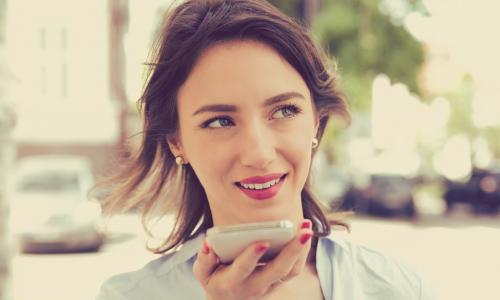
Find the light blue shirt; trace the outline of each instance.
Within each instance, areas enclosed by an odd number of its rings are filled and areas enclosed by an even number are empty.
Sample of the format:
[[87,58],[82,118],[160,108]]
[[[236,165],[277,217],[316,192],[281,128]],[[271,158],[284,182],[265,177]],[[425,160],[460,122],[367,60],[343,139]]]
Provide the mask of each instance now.
[[[426,300],[433,299],[419,276],[410,269],[395,260],[381,254],[366,247],[358,245],[338,236],[332,231],[331,235],[319,239],[316,252],[316,266],[322,291],[327,300]],[[185,243],[178,251],[170,253],[152,261],[137,271],[116,275],[104,282],[97,298],[99,300],[121,300],[125,299],[136,300],[204,299],[204,290],[194,276],[192,269],[197,253],[200,248],[204,238],[202,234]]]

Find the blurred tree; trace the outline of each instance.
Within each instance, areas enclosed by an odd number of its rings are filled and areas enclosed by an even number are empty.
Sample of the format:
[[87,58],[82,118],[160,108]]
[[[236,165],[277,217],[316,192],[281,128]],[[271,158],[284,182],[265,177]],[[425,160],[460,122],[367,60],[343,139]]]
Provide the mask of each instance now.
[[110,27],[110,77],[110,85],[111,96],[119,108],[119,142],[117,146],[117,152],[120,157],[125,159],[129,156],[130,152],[127,145],[127,127],[128,107],[128,103],[125,85],[125,60],[124,37],[128,31],[129,19],[128,0],[108,0],[108,6],[111,18]]
[[445,93],[445,97],[450,100],[450,108],[451,110],[447,128],[449,137],[459,133],[467,135],[471,140],[477,133],[477,130],[473,124],[471,110],[472,112],[472,100],[475,90],[475,85],[472,77],[468,76],[464,76],[459,86],[455,89]]
[[278,8],[283,12],[288,15],[298,20],[300,19],[300,9],[302,0],[268,0],[268,2],[272,4]]
[[[350,98],[354,111],[367,111],[370,106],[372,81],[377,74],[383,73],[389,76],[391,81],[405,83],[413,93],[421,94],[417,82],[417,76],[424,59],[423,47],[401,24],[405,15],[398,14],[392,15],[389,7],[382,5],[388,1],[374,0],[337,0],[323,2],[324,6],[314,22],[313,29],[317,37],[330,54],[336,58],[343,88]],[[417,9],[416,1],[399,0],[410,8]]]
[[494,158],[498,160],[500,160],[500,126],[495,126],[497,127],[488,127],[481,130],[481,133],[484,138],[488,141]]
[[[389,76],[393,82],[401,82],[407,85],[411,92],[421,95],[421,91],[417,83],[417,77],[424,60],[424,53],[422,45],[401,25],[406,15],[415,10],[424,11],[421,0],[401,0],[397,1],[377,0],[329,0],[319,2],[321,8],[316,11],[316,15],[311,25],[311,29],[314,37],[326,50],[327,54],[334,58],[339,76],[339,84],[348,97],[354,113],[366,116],[370,110],[372,81],[377,74],[383,73]],[[331,122],[326,130],[323,142],[328,159],[332,162],[342,155],[337,145],[344,143],[334,141],[342,140],[340,129],[344,127],[342,123]],[[304,20],[305,8],[310,4],[316,6],[317,0],[270,0],[270,2],[289,15],[299,20]]]
[[488,142],[492,154],[496,159],[500,159],[500,131],[500,126],[494,126],[479,128],[476,127],[473,121],[472,116],[473,109],[472,104],[473,98],[476,92],[477,84],[472,76],[466,73],[458,87],[444,94],[444,96],[450,100],[451,106],[450,118],[447,126],[448,136],[452,136],[456,134],[465,134],[469,139],[471,141],[479,137],[485,138]]
[[311,30],[318,41],[337,62],[343,88],[349,96],[355,111],[368,111],[371,98],[371,86],[374,76],[380,73],[386,74],[395,82],[401,82],[407,85],[411,91],[420,95],[421,92],[417,84],[417,76],[424,59],[424,53],[421,45],[402,25],[403,21],[407,14],[415,10],[424,11],[423,5],[420,0],[400,0],[396,1],[378,0],[332,0],[328,1],[312,0],[268,0],[274,5],[290,16],[300,21],[309,18],[305,15],[312,12],[307,8],[315,8],[320,3],[321,9],[313,11],[316,15],[313,21]]
[[288,15],[294,18],[300,22],[307,27],[310,28],[318,11],[321,0],[269,0],[269,2],[277,7]]

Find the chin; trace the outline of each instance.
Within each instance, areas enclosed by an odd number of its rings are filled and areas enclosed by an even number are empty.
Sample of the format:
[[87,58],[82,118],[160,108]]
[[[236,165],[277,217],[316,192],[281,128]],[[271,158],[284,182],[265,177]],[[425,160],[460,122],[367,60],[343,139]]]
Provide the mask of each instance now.
[[272,221],[285,220],[296,221],[294,220],[298,217],[295,216],[291,216],[290,214],[283,214],[283,212],[277,211],[272,212],[270,211],[260,211],[255,213],[254,213],[243,216],[242,216],[241,220],[245,220],[244,222],[246,223],[263,222]]

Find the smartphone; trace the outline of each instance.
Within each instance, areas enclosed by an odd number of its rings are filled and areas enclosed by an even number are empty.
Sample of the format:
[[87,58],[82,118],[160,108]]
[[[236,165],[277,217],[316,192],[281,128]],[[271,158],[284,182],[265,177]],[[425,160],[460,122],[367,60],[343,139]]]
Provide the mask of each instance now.
[[213,227],[207,230],[207,241],[219,258],[221,263],[229,264],[248,246],[253,242],[262,241],[270,242],[270,246],[259,262],[264,263],[273,259],[290,240],[292,240],[295,234],[295,227],[294,223],[288,220],[255,223],[240,224],[218,227]]

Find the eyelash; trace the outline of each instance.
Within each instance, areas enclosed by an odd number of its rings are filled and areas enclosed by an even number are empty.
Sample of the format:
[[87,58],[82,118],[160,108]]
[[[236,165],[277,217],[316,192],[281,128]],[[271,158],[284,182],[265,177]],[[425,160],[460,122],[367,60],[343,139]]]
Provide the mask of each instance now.
[[[292,111],[292,115],[284,117],[285,118],[290,118],[302,112],[301,108],[295,105],[291,104],[287,104],[279,107],[274,111],[273,115],[277,112],[281,110],[288,109]],[[219,120],[229,120],[232,122],[231,118],[228,116],[219,116],[210,119],[202,123],[200,127],[202,128],[211,129],[226,128],[225,126],[214,128],[210,128],[209,125],[213,122]]]

